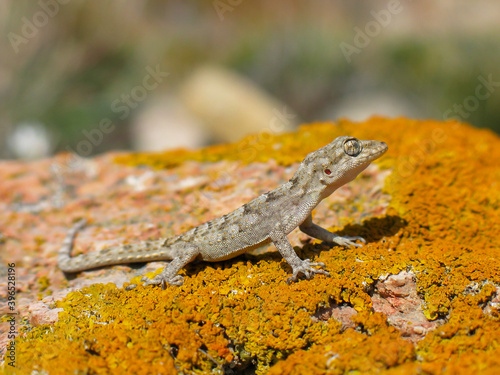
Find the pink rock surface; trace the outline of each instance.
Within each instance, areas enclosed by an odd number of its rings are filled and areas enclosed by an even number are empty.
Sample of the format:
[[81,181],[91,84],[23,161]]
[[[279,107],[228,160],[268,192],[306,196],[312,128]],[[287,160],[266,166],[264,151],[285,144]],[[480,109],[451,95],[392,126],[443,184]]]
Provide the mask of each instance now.
[[384,313],[387,317],[389,324],[400,330],[403,336],[413,342],[415,342],[425,337],[426,333],[440,325],[443,321],[429,321],[425,316],[422,310],[423,301],[420,297],[417,292],[416,278],[413,272],[403,271],[396,275],[391,275],[378,281],[375,285],[375,290],[372,297],[373,311]]

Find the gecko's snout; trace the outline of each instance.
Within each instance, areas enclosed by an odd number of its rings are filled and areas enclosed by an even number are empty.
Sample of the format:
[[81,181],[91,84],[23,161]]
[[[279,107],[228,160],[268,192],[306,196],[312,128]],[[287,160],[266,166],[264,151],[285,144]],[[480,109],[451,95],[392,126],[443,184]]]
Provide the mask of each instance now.
[[388,146],[385,142],[372,140],[373,141],[368,141],[365,145],[365,149],[369,151],[370,158],[371,160],[375,160],[376,159],[382,155],[388,150]]
[[388,146],[385,142],[381,141],[378,141],[380,149],[381,149],[382,153],[382,154],[386,152],[388,150]]

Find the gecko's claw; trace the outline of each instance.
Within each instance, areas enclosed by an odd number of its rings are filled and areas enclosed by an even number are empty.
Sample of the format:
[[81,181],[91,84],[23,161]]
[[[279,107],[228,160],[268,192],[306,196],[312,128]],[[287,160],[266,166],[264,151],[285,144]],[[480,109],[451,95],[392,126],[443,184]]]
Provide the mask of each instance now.
[[303,273],[306,278],[309,279],[315,274],[322,274],[328,276],[330,276],[328,272],[324,270],[313,268],[314,267],[325,267],[325,264],[321,262],[312,263],[309,259],[304,259],[299,266],[293,267],[293,275],[287,279],[287,283],[290,283],[296,281],[299,273]]
[[179,286],[183,285],[184,281],[184,279],[181,275],[177,275],[172,278],[168,279],[166,279],[166,278],[160,274],[151,279],[150,279],[146,276],[141,277],[141,283],[142,281],[144,286],[161,284],[162,289],[165,289],[167,284],[178,286]]
[[[357,236],[345,236],[335,235],[331,240],[332,242],[341,246],[350,247],[348,246],[362,247],[366,242],[366,241],[363,237]],[[359,241],[363,243],[364,244],[360,244],[353,241]]]

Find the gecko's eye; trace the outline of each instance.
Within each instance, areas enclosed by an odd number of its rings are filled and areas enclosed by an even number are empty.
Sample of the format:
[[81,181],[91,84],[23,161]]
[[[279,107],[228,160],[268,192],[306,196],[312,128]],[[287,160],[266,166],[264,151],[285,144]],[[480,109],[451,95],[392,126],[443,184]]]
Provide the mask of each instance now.
[[362,146],[360,142],[356,139],[348,139],[344,144],[344,151],[347,155],[352,156],[356,156],[360,154],[362,150]]

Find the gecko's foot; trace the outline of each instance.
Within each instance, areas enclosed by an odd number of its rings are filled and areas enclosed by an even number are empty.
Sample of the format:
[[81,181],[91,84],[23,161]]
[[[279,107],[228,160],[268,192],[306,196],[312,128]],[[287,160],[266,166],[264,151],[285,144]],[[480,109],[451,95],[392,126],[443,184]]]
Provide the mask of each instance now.
[[142,277],[140,281],[144,282],[144,286],[161,284],[163,290],[164,289],[165,289],[167,284],[178,286],[179,286],[183,285],[184,281],[183,277],[181,275],[177,275],[171,278],[168,278],[161,274],[160,274],[153,277],[155,278],[150,279],[146,276]]
[[306,259],[301,262],[299,266],[293,267],[293,275],[287,279],[287,283],[290,283],[296,281],[299,273],[303,273],[306,278],[310,279],[312,275],[317,274],[321,274],[329,276],[328,272],[324,270],[313,268],[314,266],[319,267],[325,267],[325,264],[320,262],[316,263],[311,263],[310,259]]
[[[348,246],[362,247],[364,243],[366,243],[366,241],[363,237],[357,236],[345,236],[335,235],[330,241],[341,246],[350,247]],[[360,244],[353,241],[359,241],[363,243],[363,244]]]

